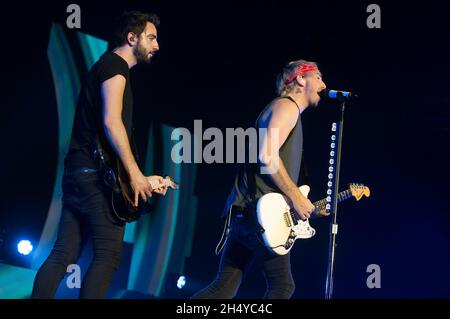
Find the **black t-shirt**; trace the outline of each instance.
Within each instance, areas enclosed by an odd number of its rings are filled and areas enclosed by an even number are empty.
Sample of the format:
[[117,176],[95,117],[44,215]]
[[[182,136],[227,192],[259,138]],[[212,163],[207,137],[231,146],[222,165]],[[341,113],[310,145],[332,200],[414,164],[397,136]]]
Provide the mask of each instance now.
[[129,75],[129,68],[127,62],[117,54],[110,52],[106,52],[93,66],[88,73],[83,85],[78,99],[73,126],[69,150],[65,159],[65,168],[82,167],[89,167],[94,168],[98,165],[94,159],[93,152],[96,146],[96,137],[98,133],[100,142],[107,156],[112,160],[116,156],[106,137],[103,126],[102,117],[101,83],[119,74],[125,77],[126,83],[123,99],[122,119],[131,145],[133,150],[134,145],[133,141],[132,111],[133,113],[133,99]]

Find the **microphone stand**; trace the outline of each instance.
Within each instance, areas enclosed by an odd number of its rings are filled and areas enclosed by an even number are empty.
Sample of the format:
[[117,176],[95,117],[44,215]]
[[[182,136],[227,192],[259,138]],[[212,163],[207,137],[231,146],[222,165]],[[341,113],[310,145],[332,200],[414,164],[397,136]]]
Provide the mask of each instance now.
[[[332,220],[330,223],[330,232],[329,247],[328,262],[326,284],[325,295],[325,299],[331,299],[333,293],[334,265],[336,242],[336,237],[338,229],[337,218],[337,208],[339,189],[340,166],[341,160],[341,153],[343,132],[345,105],[345,99],[342,95],[338,95],[338,99],[341,105],[339,117],[339,121],[335,128],[333,124],[333,131],[338,130],[338,135],[336,139],[337,149],[337,156],[335,166],[335,176],[333,188],[331,195],[331,202]],[[330,174],[332,170],[330,165]]]

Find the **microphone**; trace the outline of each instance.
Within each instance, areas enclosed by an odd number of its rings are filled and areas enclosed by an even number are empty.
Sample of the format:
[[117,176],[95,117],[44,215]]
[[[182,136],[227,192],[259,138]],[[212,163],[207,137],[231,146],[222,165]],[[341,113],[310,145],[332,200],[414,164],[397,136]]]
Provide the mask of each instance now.
[[336,99],[342,102],[347,101],[353,100],[359,97],[355,93],[344,91],[332,90],[326,89],[320,92],[320,97],[325,97],[329,99]]

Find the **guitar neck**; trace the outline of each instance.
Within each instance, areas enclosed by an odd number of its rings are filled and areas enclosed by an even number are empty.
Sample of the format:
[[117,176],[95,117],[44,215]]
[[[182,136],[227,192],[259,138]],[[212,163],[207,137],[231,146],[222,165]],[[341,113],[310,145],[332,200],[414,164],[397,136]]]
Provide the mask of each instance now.
[[[352,197],[352,194],[350,189],[346,189],[348,190],[343,191],[338,194],[338,203],[339,203]],[[313,203],[317,210],[321,210],[326,209],[327,202],[325,198]]]

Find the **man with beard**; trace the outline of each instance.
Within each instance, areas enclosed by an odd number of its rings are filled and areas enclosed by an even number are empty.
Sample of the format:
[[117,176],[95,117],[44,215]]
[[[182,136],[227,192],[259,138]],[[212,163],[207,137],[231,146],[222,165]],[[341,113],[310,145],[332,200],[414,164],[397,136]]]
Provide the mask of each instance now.
[[66,272],[67,266],[76,262],[87,239],[92,239],[94,254],[93,259],[83,279],[80,291],[80,298],[105,298],[114,274],[120,264],[125,223],[114,216],[110,201],[111,191],[104,183],[99,161],[95,154],[99,143],[110,163],[119,159],[129,179],[134,198],[132,198],[134,206],[138,206],[140,196],[144,202],[154,192],[165,195],[166,187],[152,189],[151,182],[162,183],[162,176],[144,176],[136,161],[136,151],[134,147],[132,118],[133,104],[129,73],[130,68],[141,62],[149,63],[154,54],[159,50],[157,39],[157,29],[160,19],[155,15],[133,11],[122,14],[116,33],[116,47],[111,52],[107,52],[97,61],[89,72],[79,95],[70,144],[64,163],[62,213],[56,242],[51,253],[36,275],[31,298],[52,298]]
[[276,192],[285,195],[294,210],[303,221],[312,215],[327,216],[326,210],[316,212],[313,204],[300,191],[297,185],[306,182],[298,179],[302,175],[303,136],[301,118],[301,113],[309,107],[317,107],[320,100],[319,93],[326,88],[316,63],[298,59],[286,65],[277,80],[277,89],[278,97],[271,101],[262,111],[258,117],[255,125],[258,130],[258,163],[241,166],[236,177],[223,214],[227,225],[232,224],[229,229],[216,278],[210,285],[195,294],[192,299],[214,299],[233,298],[237,293],[244,275],[254,261],[261,267],[266,279],[267,288],[264,298],[281,299],[290,298],[296,287],[291,272],[290,253],[283,255],[274,255],[265,247],[260,236],[261,230],[256,217],[256,201],[266,193]]

